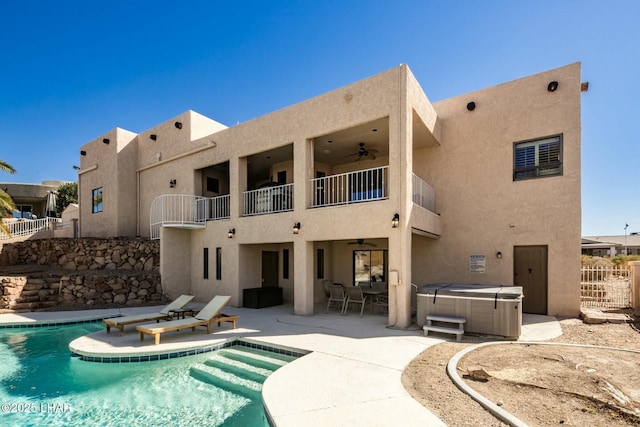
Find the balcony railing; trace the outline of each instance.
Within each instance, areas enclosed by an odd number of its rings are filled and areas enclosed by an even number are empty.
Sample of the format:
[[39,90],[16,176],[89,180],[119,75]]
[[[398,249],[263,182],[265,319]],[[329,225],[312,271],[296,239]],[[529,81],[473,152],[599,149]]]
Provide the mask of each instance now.
[[388,198],[388,166],[374,168],[317,178],[311,180],[311,190],[312,196],[311,207],[318,207],[338,205],[379,200]]
[[243,215],[247,216],[267,214],[281,212],[289,211],[293,210],[293,184],[286,184],[243,192],[244,202]]
[[160,195],[152,203],[150,213],[150,235],[151,239],[160,239],[160,228],[164,226],[168,227],[191,228],[202,228],[206,226],[206,221],[229,218],[229,195],[225,195],[212,198],[208,198],[194,195]]
[[421,206],[430,211],[435,213],[435,192],[432,186],[427,183],[415,174],[412,174],[412,198],[413,202]]
[[196,201],[198,214],[204,214],[204,221],[213,220],[226,219],[230,218],[230,195],[223,195],[211,198],[202,198]]
[[0,230],[0,240],[7,240],[16,237],[31,235],[43,230],[47,230],[54,225],[63,221],[59,218],[47,217],[33,220],[27,219],[2,219],[3,222],[10,232],[10,236],[6,234]]

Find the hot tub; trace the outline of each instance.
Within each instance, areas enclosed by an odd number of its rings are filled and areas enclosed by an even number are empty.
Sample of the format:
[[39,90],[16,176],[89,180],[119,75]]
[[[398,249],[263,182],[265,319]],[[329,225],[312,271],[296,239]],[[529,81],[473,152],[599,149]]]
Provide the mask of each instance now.
[[465,332],[494,335],[499,335],[513,339],[517,339],[521,334],[522,314],[522,301],[523,295],[521,286],[481,285],[466,284],[429,284],[420,288],[417,293],[417,324],[422,327],[426,322],[426,315],[436,315],[454,317],[461,317],[466,319]]

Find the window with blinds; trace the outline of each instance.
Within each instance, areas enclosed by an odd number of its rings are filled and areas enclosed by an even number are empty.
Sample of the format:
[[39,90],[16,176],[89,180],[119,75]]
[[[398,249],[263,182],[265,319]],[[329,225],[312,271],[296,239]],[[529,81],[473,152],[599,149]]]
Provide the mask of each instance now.
[[558,135],[549,137],[521,142],[514,143],[514,166],[513,181],[541,177],[562,175],[562,135]]

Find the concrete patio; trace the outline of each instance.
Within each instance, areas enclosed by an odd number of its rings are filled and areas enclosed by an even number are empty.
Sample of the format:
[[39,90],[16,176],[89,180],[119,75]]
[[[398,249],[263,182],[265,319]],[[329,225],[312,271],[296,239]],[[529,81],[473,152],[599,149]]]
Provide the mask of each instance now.
[[[202,327],[191,333],[190,329],[163,334],[161,344],[155,346],[150,338],[141,342],[134,325],[126,327],[123,337],[115,330],[109,334],[102,330],[73,341],[72,351],[85,355],[138,355],[198,348],[240,337],[309,353],[273,373],[263,385],[263,400],[268,413],[277,426],[317,426],[334,425],[365,426],[420,425],[436,426],[445,424],[410,396],[402,386],[401,377],[404,367],[426,348],[452,338],[437,335],[425,337],[421,329],[400,330],[386,327],[387,317],[368,314],[361,317],[353,313],[343,317],[335,311],[325,313],[324,306],[317,306],[315,315],[307,317],[292,315],[292,307],[285,305],[257,310],[244,308],[226,307],[224,313],[240,316],[237,329],[230,329],[229,324],[214,328],[214,332],[208,336]],[[57,322],[94,319],[120,315],[157,311],[157,307],[9,314],[0,314],[0,325]],[[560,326],[554,317],[524,314],[521,341],[548,340],[561,334]],[[463,337],[463,341],[478,342],[478,337]]]

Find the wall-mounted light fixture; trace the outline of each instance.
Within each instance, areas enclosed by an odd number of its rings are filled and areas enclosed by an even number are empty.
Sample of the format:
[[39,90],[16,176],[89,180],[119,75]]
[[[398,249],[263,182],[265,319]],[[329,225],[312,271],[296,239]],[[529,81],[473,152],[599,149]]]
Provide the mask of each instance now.
[[235,232],[235,228],[231,228],[230,230],[229,228],[228,234],[228,238],[230,239],[234,237],[236,230]]
[[547,90],[550,92],[555,92],[558,88],[559,83],[556,81],[552,81],[548,83]]
[[476,106],[475,102],[472,101],[468,103],[466,107],[468,111],[473,111],[476,107]]
[[293,228],[293,234],[299,234],[299,233],[301,226],[300,222],[295,222]]
[[398,228],[399,224],[399,214],[397,213],[395,213],[392,219],[392,228]]
[[82,156],[86,156],[86,151],[82,150],[81,149],[80,153]]
[[104,138],[102,142],[105,144],[109,144],[110,142],[111,141],[107,138]]
[[171,179],[173,180],[170,180],[169,184],[170,188],[175,188],[177,183],[176,179]]
[[154,141],[157,140],[157,135],[155,134],[150,134],[150,139]]
[[182,129],[182,123],[178,121],[177,120],[174,124],[177,129]]
[[501,259],[502,257],[502,252],[500,251],[499,250],[496,254],[496,258]]

